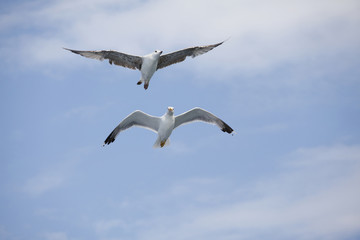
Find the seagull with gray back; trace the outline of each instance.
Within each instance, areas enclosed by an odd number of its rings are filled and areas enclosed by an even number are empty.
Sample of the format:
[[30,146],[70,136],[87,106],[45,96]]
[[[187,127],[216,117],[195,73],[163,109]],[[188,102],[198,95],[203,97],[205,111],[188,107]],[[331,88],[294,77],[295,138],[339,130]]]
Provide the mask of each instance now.
[[195,57],[203,54],[222,44],[224,41],[219,43],[211,45],[204,46],[200,46],[192,47],[170,53],[168,54],[162,55],[163,51],[157,50],[149,54],[142,56],[136,56],[123,53],[111,50],[93,51],[83,51],[75,50],[64,48],[65,49],[85,57],[100,60],[108,59],[109,63],[128,68],[136,70],[137,69],[141,71],[141,79],[136,83],[139,85],[144,83],[144,87],[145,91],[148,88],[150,80],[153,75],[157,70],[171,65],[177,63],[184,61],[188,56]]

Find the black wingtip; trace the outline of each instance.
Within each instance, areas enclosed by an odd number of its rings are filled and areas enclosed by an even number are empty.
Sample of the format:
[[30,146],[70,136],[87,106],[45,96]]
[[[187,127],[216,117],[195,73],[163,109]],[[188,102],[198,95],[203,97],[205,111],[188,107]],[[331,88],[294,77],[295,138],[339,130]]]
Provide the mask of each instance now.
[[226,132],[230,134],[231,133],[234,131],[229,125],[224,122],[222,122],[223,124],[223,128],[221,130],[224,132]]
[[76,54],[79,54],[79,51],[78,50],[74,50],[63,47],[63,49],[67,50]]
[[115,139],[113,136],[113,132],[111,132],[109,136],[108,136],[104,142],[104,145],[108,144],[106,145],[108,145],[116,140]]
[[225,40],[219,43],[215,44],[214,43],[214,48],[219,46],[223,44],[223,43],[227,41],[232,37],[230,37]]
[[102,146],[108,145],[113,142],[115,141],[115,139],[111,139],[107,138],[104,142],[104,145]]
[[73,50],[63,47],[64,50],[73,51]]
[[215,48],[223,44],[225,41],[223,41],[216,44],[213,44],[212,47]]
[[108,145],[113,142],[115,141],[115,139],[110,137],[110,136],[104,141],[104,145],[108,144],[106,145]]
[[225,42],[229,40],[230,38],[230,37],[225,40],[216,44],[215,43],[215,47],[216,47],[223,44]]

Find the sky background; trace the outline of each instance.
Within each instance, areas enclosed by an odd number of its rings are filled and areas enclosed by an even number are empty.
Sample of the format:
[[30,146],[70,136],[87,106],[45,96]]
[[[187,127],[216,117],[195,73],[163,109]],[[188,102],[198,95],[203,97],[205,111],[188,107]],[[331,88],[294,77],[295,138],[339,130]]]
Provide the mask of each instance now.
[[[360,21],[360,2],[356,0],[292,0],[216,1],[194,0],[130,0],[79,0],[45,1],[6,0],[0,2],[0,132],[0,240],[186,240],[195,239],[218,240],[265,239],[337,239],[354,240],[360,238]],[[152,148],[157,135],[144,129],[133,128],[121,133],[112,145],[102,147],[103,141],[118,123],[137,108],[151,115],[162,116],[169,106],[174,106],[176,115],[195,107],[201,107],[217,115],[231,126],[237,134],[233,136],[224,133],[215,126],[196,122],[176,129],[171,136],[171,145],[161,149]],[[213,44],[227,39],[224,44],[205,54],[158,71],[154,75],[147,91],[135,84],[140,78],[140,72],[81,57],[62,49],[96,50],[111,49],[142,56],[160,48],[166,53],[193,46]]]

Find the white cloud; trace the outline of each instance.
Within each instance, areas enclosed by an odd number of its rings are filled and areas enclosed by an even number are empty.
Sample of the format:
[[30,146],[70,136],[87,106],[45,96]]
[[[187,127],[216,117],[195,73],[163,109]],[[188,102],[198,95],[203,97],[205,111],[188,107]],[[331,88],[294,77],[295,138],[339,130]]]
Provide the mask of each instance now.
[[99,225],[101,230],[122,225],[126,228],[130,228],[139,234],[136,239],[172,239],[176,240],[195,239],[257,239],[265,237],[272,239],[340,239],[353,236],[360,232],[360,192],[358,186],[360,179],[360,146],[337,145],[312,148],[303,148],[296,151],[282,159],[283,164],[279,173],[266,176],[253,182],[244,182],[232,183],[230,179],[190,179],[176,184],[167,191],[157,196],[145,197],[139,200],[129,202],[129,209],[135,206],[149,207],[149,212],[157,214],[142,220],[141,225],[130,221],[126,226],[117,221],[109,221]]
[[71,178],[74,170],[84,159],[84,156],[87,156],[93,149],[90,147],[82,147],[66,153],[56,158],[60,160],[55,164],[51,164],[38,173],[31,177],[26,180],[22,189],[26,193],[35,197],[39,196],[49,191],[53,190],[62,186],[68,182],[69,178]]
[[35,196],[41,195],[42,194],[48,191],[58,187],[64,183],[65,177],[61,175],[57,174],[46,174],[42,175],[39,175],[29,179],[26,183],[24,187],[24,191],[29,194]]
[[305,148],[299,148],[294,154],[294,159],[291,163],[295,165],[304,165],[311,166],[319,164],[330,163],[334,168],[335,164],[340,164],[346,168],[349,166],[344,165],[344,160],[347,163],[354,164],[358,163],[360,154],[360,148],[356,145],[354,146],[338,145],[331,148],[324,146],[309,149]]
[[357,13],[358,2],[353,0],[343,1],[266,1],[262,0],[252,1],[220,1],[209,3],[203,0],[193,1],[164,1],[156,0],[143,2],[121,1],[95,1],[87,2],[79,1],[57,1],[35,7],[27,4],[2,17],[1,26],[6,29],[24,25],[36,31],[15,37],[8,45],[6,52],[17,52],[26,58],[17,58],[18,61],[36,63],[72,61],[70,55],[61,50],[63,46],[75,48],[92,49],[110,48],[135,54],[144,54],[156,48],[161,48],[166,51],[171,51],[197,44],[210,44],[231,37],[229,41],[214,53],[202,57],[201,69],[219,66],[223,74],[236,73],[251,73],[255,70],[268,70],[280,64],[300,61],[311,61],[346,51],[351,52],[356,47],[360,37],[360,33],[356,31],[360,18]]

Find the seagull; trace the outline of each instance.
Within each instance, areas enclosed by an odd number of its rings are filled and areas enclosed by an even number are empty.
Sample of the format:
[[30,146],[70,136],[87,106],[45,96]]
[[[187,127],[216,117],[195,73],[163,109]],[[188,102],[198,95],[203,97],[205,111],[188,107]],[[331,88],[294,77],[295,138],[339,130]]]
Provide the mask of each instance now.
[[104,146],[113,142],[119,133],[133,126],[136,126],[148,129],[157,133],[158,135],[157,139],[154,144],[154,148],[163,147],[169,144],[169,137],[174,129],[184,124],[196,121],[201,121],[212,124],[217,125],[223,132],[232,133],[233,129],[227,124],[219,118],[211,113],[205,110],[198,107],[192,109],[188,111],[177,116],[174,116],[174,107],[168,107],[167,112],[163,116],[159,117],[149,115],[139,110],[135,111],[129,115],[123,120],[120,123],[109,135],[104,142]]
[[156,70],[169,66],[176,63],[184,61],[188,56],[195,57],[203,54],[222,44],[224,41],[219,43],[211,45],[204,46],[200,46],[192,47],[170,53],[169,54],[161,55],[164,51],[156,50],[149,54],[142,56],[129,55],[124,53],[111,50],[93,51],[82,51],[65,48],[64,49],[88,58],[100,60],[108,59],[109,63],[136,70],[137,69],[141,71],[141,79],[137,82],[138,86],[144,82],[144,86],[145,90],[148,88],[150,80]]

